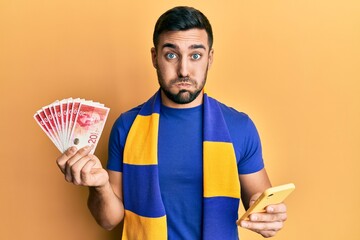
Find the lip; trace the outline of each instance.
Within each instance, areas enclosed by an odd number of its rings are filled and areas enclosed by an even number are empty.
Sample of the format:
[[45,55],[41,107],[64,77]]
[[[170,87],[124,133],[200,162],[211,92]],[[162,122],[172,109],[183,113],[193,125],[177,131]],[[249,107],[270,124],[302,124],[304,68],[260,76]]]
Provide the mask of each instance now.
[[192,86],[192,84],[190,83],[180,82],[182,83],[176,83],[175,85],[178,87],[184,87],[188,88]]

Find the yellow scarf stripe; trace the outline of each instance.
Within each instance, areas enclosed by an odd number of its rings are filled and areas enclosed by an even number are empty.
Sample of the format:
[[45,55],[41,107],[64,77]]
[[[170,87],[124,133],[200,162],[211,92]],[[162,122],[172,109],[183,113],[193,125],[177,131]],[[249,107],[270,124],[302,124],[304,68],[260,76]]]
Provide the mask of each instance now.
[[125,210],[125,216],[126,220],[124,223],[124,229],[122,239],[125,240],[156,240],[167,239],[167,233],[166,216],[155,218],[142,217],[130,211]]
[[238,176],[237,171],[229,171],[229,169],[237,169],[236,161],[236,157],[234,152],[232,143],[224,142],[213,142],[205,141],[203,144],[203,152],[205,160],[203,164],[204,180],[204,197],[210,197],[223,196],[236,198],[240,198],[240,185]]
[[153,165],[157,164],[157,153],[158,149],[157,147],[158,135],[159,113],[154,113],[148,116],[138,115],[135,120],[129,132],[126,142],[126,146],[124,150],[124,163],[136,165]]

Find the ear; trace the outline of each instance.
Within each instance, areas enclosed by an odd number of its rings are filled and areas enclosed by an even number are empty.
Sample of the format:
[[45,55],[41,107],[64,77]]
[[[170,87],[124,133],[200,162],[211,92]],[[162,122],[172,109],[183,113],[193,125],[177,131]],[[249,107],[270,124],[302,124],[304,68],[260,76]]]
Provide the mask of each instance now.
[[210,68],[212,65],[214,57],[214,49],[211,49],[209,52],[208,60],[209,60],[208,64],[208,68]]
[[152,63],[155,69],[157,69],[157,56],[155,47],[152,47],[151,50]]

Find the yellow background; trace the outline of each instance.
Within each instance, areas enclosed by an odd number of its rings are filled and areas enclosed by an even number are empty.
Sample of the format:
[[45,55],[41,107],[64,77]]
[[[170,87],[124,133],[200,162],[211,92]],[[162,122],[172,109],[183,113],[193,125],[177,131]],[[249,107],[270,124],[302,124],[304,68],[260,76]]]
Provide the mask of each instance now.
[[[289,218],[283,231],[274,239],[323,239],[359,239],[360,191],[359,157],[360,137],[360,2],[356,0],[312,0],[184,1],[158,0],[152,1],[78,0],[0,0],[0,107],[1,111],[0,174],[1,191],[0,204],[0,239],[72,240],[119,239],[120,227],[109,233],[97,226],[86,207],[87,189],[67,184],[54,162],[59,153],[32,118],[36,110],[52,101],[69,97],[81,97],[102,102],[112,109],[96,153],[105,164],[107,156],[107,142],[111,126],[120,113],[146,100],[158,87],[155,73],[151,64],[150,53],[153,26],[161,13],[175,5],[192,5],[205,13],[212,23],[215,36],[215,61],[209,74],[207,88],[210,93],[223,102],[249,114],[256,124],[261,136],[266,167],[274,185],[290,182],[294,182],[298,189],[287,199]],[[263,239],[253,233],[241,229],[242,239]]]

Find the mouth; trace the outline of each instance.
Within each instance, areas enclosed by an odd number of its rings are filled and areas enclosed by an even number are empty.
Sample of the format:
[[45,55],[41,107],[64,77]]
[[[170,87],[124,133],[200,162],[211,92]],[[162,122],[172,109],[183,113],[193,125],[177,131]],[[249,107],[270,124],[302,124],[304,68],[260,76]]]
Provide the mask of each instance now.
[[190,81],[186,81],[182,80],[182,81],[180,80],[179,82],[179,80],[175,82],[174,85],[175,86],[179,88],[189,88],[193,86],[193,83]]
[[189,87],[193,85],[189,82],[181,82],[174,84],[179,87]]

